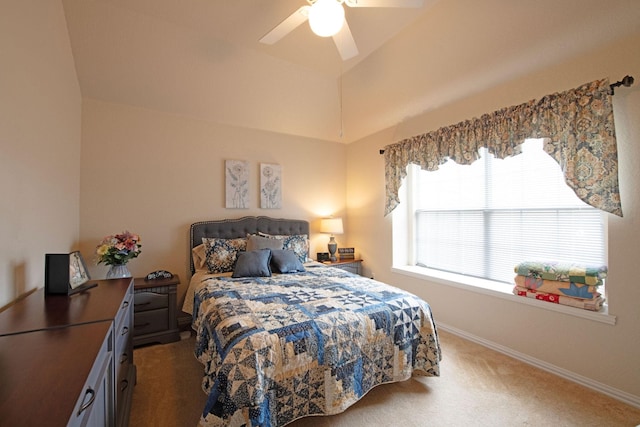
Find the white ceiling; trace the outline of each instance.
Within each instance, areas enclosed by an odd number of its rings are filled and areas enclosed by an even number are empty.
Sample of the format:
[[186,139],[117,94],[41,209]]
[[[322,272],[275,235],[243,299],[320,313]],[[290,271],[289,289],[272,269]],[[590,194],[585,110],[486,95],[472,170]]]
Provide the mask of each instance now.
[[347,20],[361,54],[343,63],[331,39],[316,37],[305,23],[274,45],[264,45],[257,40],[307,1],[303,0],[63,0],[82,96],[163,111],[221,123],[332,141],[350,142],[398,123],[409,115],[424,112],[472,87],[483,87],[525,72],[530,67],[542,66],[637,30],[640,19],[640,0],[426,0],[422,9],[380,8],[345,8]]

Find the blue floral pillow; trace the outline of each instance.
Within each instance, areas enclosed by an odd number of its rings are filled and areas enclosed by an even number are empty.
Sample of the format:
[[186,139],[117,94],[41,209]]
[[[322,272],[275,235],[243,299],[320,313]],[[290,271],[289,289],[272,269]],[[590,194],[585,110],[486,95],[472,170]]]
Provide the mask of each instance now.
[[282,240],[283,244],[282,250],[289,250],[294,252],[302,263],[306,262],[308,258],[309,246],[309,242],[307,234],[299,235],[272,235],[260,232],[259,235],[270,238]]
[[205,261],[207,268],[210,273],[223,273],[233,271],[236,263],[239,252],[246,251],[247,242],[246,238],[227,239],[213,238],[203,238],[202,240],[205,247]]

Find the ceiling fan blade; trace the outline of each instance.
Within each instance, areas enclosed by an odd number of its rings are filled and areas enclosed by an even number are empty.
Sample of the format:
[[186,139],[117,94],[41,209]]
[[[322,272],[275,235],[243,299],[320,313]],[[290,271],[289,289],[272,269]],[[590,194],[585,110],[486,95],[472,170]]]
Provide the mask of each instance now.
[[424,0],[345,0],[345,5],[352,7],[372,7],[415,8],[421,8],[424,4]]
[[343,61],[345,61],[359,54],[356,44],[346,20],[345,20],[341,29],[338,33],[333,36],[333,39]]
[[259,40],[261,42],[267,44],[273,44],[275,43],[288,34],[307,20],[309,14],[310,6],[306,5],[301,7],[284,20]]

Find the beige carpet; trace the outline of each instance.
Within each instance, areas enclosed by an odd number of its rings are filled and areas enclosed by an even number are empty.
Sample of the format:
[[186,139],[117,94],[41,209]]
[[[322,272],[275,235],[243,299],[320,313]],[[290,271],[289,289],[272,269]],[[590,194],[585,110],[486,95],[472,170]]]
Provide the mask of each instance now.
[[[592,426],[629,427],[640,425],[640,410],[588,389],[446,332],[440,331],[443,358],[440,378],[416,377],[404,382],[377,386],[344,413],[328,417],[307,417],[291,423],[289,427],[435,426]],[[130,427],[163,426],[196,427],[206,399],[200,387],[203,366],[193,357],[194,337],[177,343],[144,347],[134,350],[134,359],[138,369],[138,380],[134,393],[130,423]]]

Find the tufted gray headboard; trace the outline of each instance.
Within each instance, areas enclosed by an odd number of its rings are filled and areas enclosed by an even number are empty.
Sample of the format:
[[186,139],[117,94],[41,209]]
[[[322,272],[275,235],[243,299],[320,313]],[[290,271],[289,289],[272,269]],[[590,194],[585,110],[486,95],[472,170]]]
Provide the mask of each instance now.
[[296,235],[305,234],[309,236],[309,222],[304,220],[280,219],[272,218],[264,216],[247,216],[236,219],[229,219],[205,221],[193,223],[190,227],[190,246],[189,251],[190,257],[190,268],[192,275],[194,272],[194,267],[193,260],[191,256],[191,249],[201,244],[203,237],[233,238],[244,237],[248,234],[255,234],[259,232],[275,235]]

